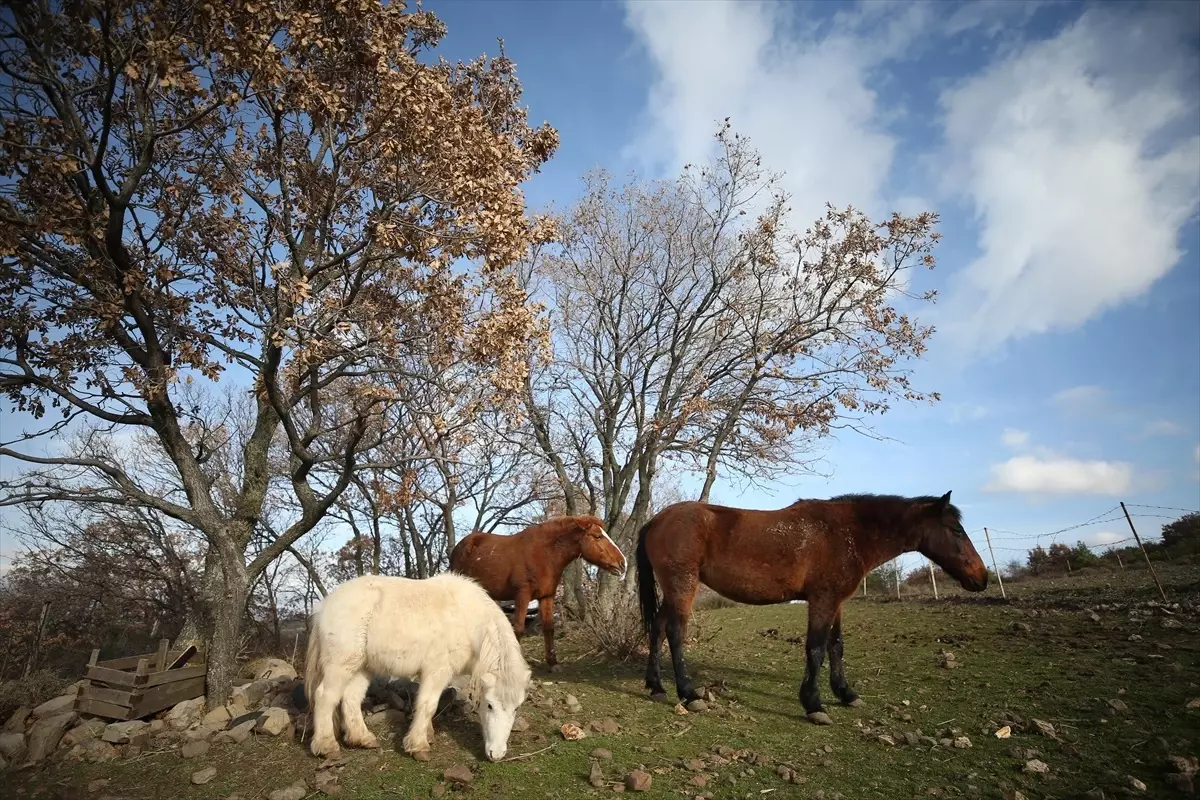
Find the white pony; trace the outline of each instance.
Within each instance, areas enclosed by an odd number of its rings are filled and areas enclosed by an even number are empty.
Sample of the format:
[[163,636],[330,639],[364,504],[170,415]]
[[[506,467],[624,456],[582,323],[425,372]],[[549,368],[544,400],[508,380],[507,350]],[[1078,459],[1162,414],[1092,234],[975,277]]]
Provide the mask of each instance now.
[[335,734],[334,710],[340,702],[345,744],[373,748],[379,742],[366,726],[360,708],[372,676],[406,677],[420,682],[412,717],[402,748],[419,760],[428,760],[433,729],[432,718],[442,691],[453,679],[464,676],[467,700],[479,713],[486,756],[493,762],[504,757],[517,709],[523,702],[531,673],[512,628],[500,608],[475,581],[451,572],[423,580],[371,575],[361,576],[338,586],[327,595],[314,615],[307,653],[306,690],[313,716],[314,735],[309,749],[316,756],[331,756],[340,750]]

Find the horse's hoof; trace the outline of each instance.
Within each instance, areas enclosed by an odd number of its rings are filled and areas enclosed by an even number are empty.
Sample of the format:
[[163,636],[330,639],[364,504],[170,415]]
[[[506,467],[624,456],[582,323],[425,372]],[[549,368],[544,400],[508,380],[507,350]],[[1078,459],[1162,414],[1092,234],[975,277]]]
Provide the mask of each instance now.
[[335,740],[323,739],[313,739],[310,743],[310,751],[313,755],[318,757],[333,758],[337,757],[340,751],[339,746]]
[[430,760],[430,750],[423,750],[421,751],[414,752],[410,755],[417,761],[426,762]]
[[551,673],[557,673],[561,672],[562,668],[561,664],[556,663],[548,666],[548,671]]
[[832,725],[833,721],[825,711],[816,711],[807,714],[807,719],[812,723],[818,725]]
[[845,704],[849,707],[856,708],[860,708],[865,706],[865,702],[860,698],[857,697]]
[[366,749],[375,749],[381,746],[376,736],[371,733],[363,737],[347,737],[346,744]]
[[650,694],[650,699],[655,702],[662,703],[668,702],[667,695],[663,692],[658,692]]

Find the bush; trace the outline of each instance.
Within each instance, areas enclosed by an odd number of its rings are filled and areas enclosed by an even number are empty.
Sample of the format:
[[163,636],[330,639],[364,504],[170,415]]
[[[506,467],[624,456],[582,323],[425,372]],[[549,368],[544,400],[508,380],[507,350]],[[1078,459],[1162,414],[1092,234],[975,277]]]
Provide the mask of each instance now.
[[18,708],[22,706],[32,707],[61,694],[72,682],[48,670],[35,670],[28,676],[18,679],[0,681],[0,720],[5,720]]
[[587,613],[578,623],[599,651],[621,662],[625,661],[637,654],[647,652],[647,642],[636,592],[617,587],[601,595],[598,581],[587,581],[584,590]]
[[721,595],[705,586],[701,586],[698,591],[693,606],[693,612],[723,608],[730,608],[739,606],[740,604]]

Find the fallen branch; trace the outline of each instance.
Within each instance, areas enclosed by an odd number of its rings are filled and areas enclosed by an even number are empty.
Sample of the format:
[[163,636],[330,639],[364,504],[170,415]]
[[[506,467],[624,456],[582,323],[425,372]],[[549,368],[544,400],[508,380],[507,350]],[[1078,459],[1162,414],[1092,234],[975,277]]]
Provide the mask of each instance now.
[[498,763],[502,763],[527,759],[552,749],[557,745],[552,744],[547,747],[537,751],[501,759]]

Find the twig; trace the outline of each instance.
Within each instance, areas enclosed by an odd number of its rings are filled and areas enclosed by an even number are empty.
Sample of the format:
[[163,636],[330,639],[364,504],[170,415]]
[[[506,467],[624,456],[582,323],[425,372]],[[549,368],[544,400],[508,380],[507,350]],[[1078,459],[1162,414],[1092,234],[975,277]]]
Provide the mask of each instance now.
[[131,759],[129,759],[124,763],[132,763],[154,756],[177,752],[175,749],[162,749],[143,753]]
[[545,748],[528,753],[501,759],[498,763],[503,763],[513,761],[523,760],[545,752],[552,749],[557,745],[552,744]]
[[681,736],[691,730],[693,726],[688,725],[678,732],[671,735],[676,737]]
[[936,723],[936,725],[944,725],[948,724],[957,720],[957,718],[952,718],[943,722]]

